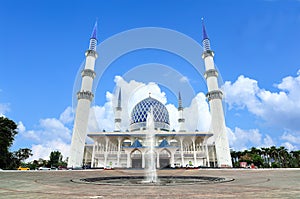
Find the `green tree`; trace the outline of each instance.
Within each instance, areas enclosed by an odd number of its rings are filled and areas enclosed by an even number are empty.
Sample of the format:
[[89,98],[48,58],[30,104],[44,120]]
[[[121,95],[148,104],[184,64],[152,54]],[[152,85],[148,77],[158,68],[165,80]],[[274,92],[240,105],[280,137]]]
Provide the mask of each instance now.
[[54,167],[58,167],[62,161],[62,157],[63,158],[61,154],[61,152],[57,151],[52,151],[50,154],[50,158],[49,163],[48,161],[49,166]]
[[292,159],[291,163],[291,167],[300,167],[300,150],[296,151],[292,151],[290,152]]
[[1,116],[0,119],[0,168],[5,169],[10,169],[13,157],[13,153],[9,152],[9,148],[12,144],[14,140],[14,136],[18,133],[17,130],[17,124],[13,121],[5,117]]
[[19,149],[20,150],[14,152],[15,155],[18,160],[22,162],[29,158],[29,157],[33,155],[32,152],[32,150],[28,148],[23,148]]

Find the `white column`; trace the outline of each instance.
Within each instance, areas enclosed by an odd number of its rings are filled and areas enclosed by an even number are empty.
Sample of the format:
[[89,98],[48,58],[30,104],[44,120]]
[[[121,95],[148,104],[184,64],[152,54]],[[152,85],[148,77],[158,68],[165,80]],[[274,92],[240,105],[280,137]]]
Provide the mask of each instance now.
[[160,151],[157,151],[156,155],[157,153],[157,161],[156,168],[160,168],[160,163],[159,159],[160,155],[159,156]]
[[216,166],[215,162],[216,164],[215,157],[215,150],[213,148],[212,154],[213,158],[212,156],[213,160],[213,166],[216,167]]
[[127,168],[130,168],[131,166],[131,162],[130,151],[128,151],[127,156]]
[[181,162],[182,167],[186,166],[184,165],[184,161],[183,148],[183,137],[180,137],[180,141],[181,153],[181,160],[182,164]]
[[194,162],[194,166],[197,166],[196,156],[196,152],[195,141],[195,137],[192,138],[193,150]]
[[95,150],[95,148],[96,140],[93,145],[92,157],[91,164],[92,169],[94,166]]
[[170,164],[172,165],[170,165],[173,169],[175,167],[174,164],[175,163],[174,160],[174,153],[176,152],[172,151],[171,152],[171,159]]
[[119,168],[120,166],[120,162],[121,148],[121,139],[123,138],[119,137],[118,138],[118,149],[117,160],[117,164]]
[[207,162],[207,166],[210,167],[210,162],[209,158],[208,145],[206,140],[205,146],[206,150],[206,154],[207,158],[206,157]]
[[108,166],[107,165],[107,161],[108,151],[108,142],[109,140],[106,136],[105,140],[106,144],[105,142],[105,147],[104,160],[104,167]]
[[142,158],[142,168],[145,168],[145,152],[143,151],[141,152]]

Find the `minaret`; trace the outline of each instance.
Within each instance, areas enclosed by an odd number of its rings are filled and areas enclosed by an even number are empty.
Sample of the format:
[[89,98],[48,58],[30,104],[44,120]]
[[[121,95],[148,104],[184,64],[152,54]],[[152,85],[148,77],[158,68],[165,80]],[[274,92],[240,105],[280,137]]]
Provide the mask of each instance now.
[[210,105],[211,121],[210,131],[214,134],[213,139],[214,137],[217,160],[218,167],[232,167],[231,157],[230,153],[228,140],[226,130],[223,108],[222,103],[223,93],[219,88],[218,81],[217,76],[218,78],[218,73],[215,68],[214,61],[214,53],[210,47],[210,41],[207,35],[206,29],[202,18],[203,38],[203,52],[202,56],[205,65],[206,71],[204,75],[206,79],[207,83],[208,91],[207,95],[206,95]]
[[115,112],[115,130],[113,131],[117,132],[120,132],[121,130],[121,116],[122,112],[121,101],[121,89],[120,87],[118,98],[117,106]]
[[93,81],[96,75],[94,71],[95,63],[96,58],[97,59],[98,55],[96,51],[97,41],[97,22],[96,22],[90,39],[89,48],[85,53],[86,58],[84,70],[83,69],[81,73],[82,79],[81,88],[77,95],[78,102],[77,105],[75,118],[73,130],[71,146],[70,153],[68,161],[68,167],[77,168],[82,166],[84,149],[87,132],[87,128],[91,101],[93,100],[94,94],[92,93],[92,89]]
[[179,118],[178,116],[179,130],[180,132],[184,132],[185,130],[185,120],[183,116],[183,109],[181,95],[179,91],[178,100],[178,108]]

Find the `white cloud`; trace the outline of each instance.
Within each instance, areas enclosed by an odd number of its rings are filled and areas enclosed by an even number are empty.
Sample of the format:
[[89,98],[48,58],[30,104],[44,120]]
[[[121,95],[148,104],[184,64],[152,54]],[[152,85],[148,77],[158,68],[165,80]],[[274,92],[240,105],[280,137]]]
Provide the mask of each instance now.
[[211,117],[208,104],[206,101],[206,96],[202,93],[198,93],[192,101],[189,107],[185,108],[184,111],[184,115],[186,123],[186,127],[188,131],[195,131],[196,129],[200,131],[207,131],[209,130],[211,121]]
[[179,130],[178,115],[179,117],[178,110],[173,104],[167,104],[166,107],[168,111],[169,115],[170,125],[170,130],[174,130],[173,129],[177,131]]
[[69,156],[70,145],[65,143],[65,142],[60,139],[54,139],[56,140],[51,140],[45,143],[41,144],[36,144],[32,145],[32,150],[33,156],[32,156],[26,161],[29,162],[34,160],[38,160],[40,158],[47,160],[49,160],[50,153],[53,151],[60,151],[63,156],[63,160],[64,159]]
[[282,142],[282,146],[283,146],[289,151],[297,150],[297,147],[292,144],[288,142],[284,142],[283,144]]
[[234,108],[239,109],[247,108],[248,111],[261,118],[266,121],[268,125],[273,126],[279,127],[283,129],[288,129],[295,130],[300,132],[300,122],[299,124],[300,116],[300,72],[299,70],[296,77],[289,76],[282,79],[281,83],[274,85],[280,92],[273,92],[263,89],[259,88],[257,81],[243,76],[238,77],[238,79],[233,83],[226,81],[223,88],[226,94],[225,102],[228,103],[230,109]]
[[26,129],[22,122],[20,122],[22,121],[18,122],[17,128],[19,133],[22,133],[26,131]]
[[300,144],[300,136],[293,135],[292,133],[284,132],[282,136],[281,135],[281,139],[289,142],[295,144]]
[[30,130],[26,130],[26,128],[22,122],[19,122],[18,125],[19,133],[17,139],[21,139],[24,141],[26,140],[31,142],[31,147],[33,155],[26,161],[30,161],[41,158],[45,159],[49,159],[49,156],[52,151],[59,150],[65,158],[68,156],[69,152],[71,137],[71,130],[65,126],[63,122],[55,118],[47,118],[45,119],[41,119],[35,129]]
[[263,143],[262,147],[266,147],[275,146],[275,143],[271,137],[267,134],[266,133],[264,140],[263,138],[263,141],[264,145]]
[[67,107],[63,113],[61,113],[59,120],[65,124],[67,124],[73,122],[74,118],[74,115],[72,107],[68,106],[70,107]]
[[67,127],[66,128],[62,122],[55,118],[47,118],[45,119],[41,119],[40,122],[40,126],[42,129],[43,130],[39,131],[42,136],[42,139],[49,138],[47,137],[54,138],[60,138],[66,140],[70,140],[71,138],[71,132]]
[[275,145],[274,142],[270,136],[266,134],[267,135],[263,136],[262,133],[260,133],[258,129],[254,129],[244,130],[237,127],[236,127],[234,131],[233,131],[229,128],[227,128],[227,133],[229,141],[230,147],[237,151],[248,149],[253,146],[256,147],[269,147]]

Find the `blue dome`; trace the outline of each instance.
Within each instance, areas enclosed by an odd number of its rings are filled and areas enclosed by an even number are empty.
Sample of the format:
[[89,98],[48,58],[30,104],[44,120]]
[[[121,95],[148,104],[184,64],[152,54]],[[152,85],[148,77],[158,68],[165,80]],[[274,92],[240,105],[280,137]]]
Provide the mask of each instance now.
[[166,108],[162,103],[155,99],[150,97],[148,97],[137,104],[133,109],[131,113],[131,123],[130,127],[131,131],[140,130],[142,127],[142,129],[146,128],[147,115],[150,110],[151,106],[153,110],[154,122],[155,129],[159,129],[169,131],[169,114]]

